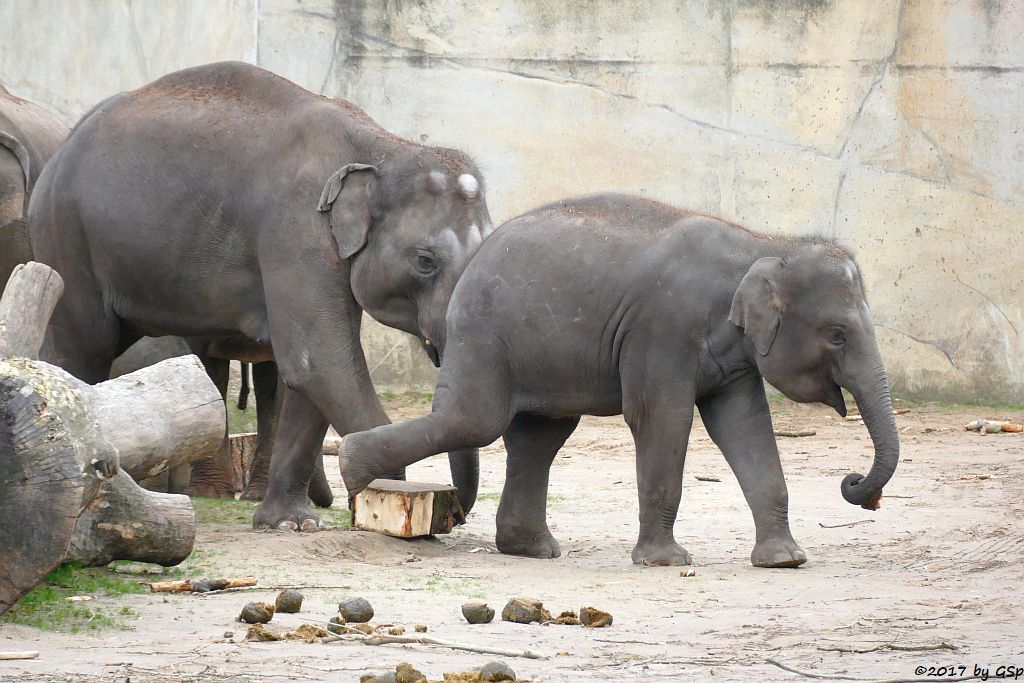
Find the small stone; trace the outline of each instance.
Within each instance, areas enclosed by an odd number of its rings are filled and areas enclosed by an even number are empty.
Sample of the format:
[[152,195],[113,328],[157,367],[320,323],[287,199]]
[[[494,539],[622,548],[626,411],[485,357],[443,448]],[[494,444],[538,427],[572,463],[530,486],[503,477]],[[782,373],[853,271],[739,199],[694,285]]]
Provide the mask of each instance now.
[[590,628],[594,628],[610,626],[613,622],[613,618],[611,614],[591,607],[584,607],[580,609],[579,618],[582,625]]
[[495,661],[484,665],[480,670],[480,677],[482,681],[488,682],[511,681],[517,681],[516,675],[510,667],[502,662]]
[[374,611],[370,603],[362,597],[347,599],[339,604],[339,613],[348,623],[363,623],[368,622],[374,617]]
[[427,625],[423,624],[416,624],[414,628],[417,633],[423,633],[427,632],[428,628]]
[[527,624],[535,621],[537,622],[546,621],[545,616],[550,617],[544,609],[541,601],[535,599],[519,597],[521,598],[511,598],[502,611],[502,619],[510,622]]
[[269,622],[273,618],[275,611],[274,606],[268,603],[258,602],[250,602],[244,606],[239,617],[240,621],[251,624],[263,624]]
[[234,632],[230,631],[226,631],[225,633],[224,631],[223,638],[226,639],[233,639],[234,637]]
[[396,683],[420,683],[426,681],[426,676],[411,665],[407,663],[401,663],[396,667],[395,678]]
[[343,628],[346,624],[344,618],[339,615],[330,618],[327,628],[331,633],[338,634],[342,634],[347,632],[347,628]]
[[463,604],[461,608],[462,614],[469,624],[481,624],[490,623],[493,619],[495,615],[495,610],[491,608],[483,601],[471,601]]
[[389,635],[398,636],[404,635],[406,631],[405,627],[401,626],[396,626],[388,629],[387,631]]
[[279,613],[296,613],[300,611],[304,596],[300,591],[293,589],[285,589],[278,594],[275,604],[275,610]]
[[376,674],[365,674],[359,678],[360,683],[396,683],[396,673],[392,671]]

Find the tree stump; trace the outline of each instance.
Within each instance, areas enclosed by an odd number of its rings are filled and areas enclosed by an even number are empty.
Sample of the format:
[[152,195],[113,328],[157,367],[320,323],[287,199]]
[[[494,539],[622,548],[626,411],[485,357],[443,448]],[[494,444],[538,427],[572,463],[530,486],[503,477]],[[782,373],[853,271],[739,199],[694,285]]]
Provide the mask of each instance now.
[[376,479],[354,498],[353,527],[396,537],[407,538],[448,533],[457,525],[465,522],[465,517],[457,495],[457,489],[449,485]]
[[59,368],[35,360],[48,319],[64,285],[57,274],[46,265],[31,263],[16,268],[0,301],[0,521],[0,614],[7,610],[65,558],[89,564],[106,564],[117,558],[176,565],[191,553],[196,523],[190,500],[183,496],[145,492],[129,474],[151,475],[180,463],[209,456],[223,443],[224,403],[196,356],[176,358],[95,386],[85,384]]

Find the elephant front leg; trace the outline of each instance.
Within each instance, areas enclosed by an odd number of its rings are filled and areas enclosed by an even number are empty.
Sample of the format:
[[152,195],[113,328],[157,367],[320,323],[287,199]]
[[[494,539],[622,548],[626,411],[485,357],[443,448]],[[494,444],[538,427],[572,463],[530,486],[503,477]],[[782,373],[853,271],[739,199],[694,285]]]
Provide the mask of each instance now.
[[642,407],[626,410],[625,415],[634,436],[637,458],[636,464],[639,499],[639,538],[631,554],[634,564],[648,566],[690,565],[692,560],[689,552],[675,541],[673,529],[681,499],[683,473],[688,439],[693,417],[693,394],[688,384],[684,391],[674,391],[670,388],[658,389],[647,388],[634,404]]
[[265,497],[254,515],[254,528],[313,531],[319,527],[319,517],[309,508],[308,493],[310,481],[315,469],[316,459],[321,457],[322,442],[328,426],[327,420],[317,406],[298,391],[282,386],[278,395],[281,401],[279,418],[273,446],[274,455],[270,463],[269,484]]
[[788,493],[775,440],[770,413],[761,377],[756,375],[738,380],[731,386],[698,404],[702,419],[711,437],[721,450],[738,480],[754,519],[756,532],[755,546],[751,554],[752,565],[759,567],[796,567],[806,562],[806,554],[796,543],[791,534],[788,517]]
[[503,438],[507,454],[506,478],[496,518],[496,546],[501,553],[548,559],[560,556],[560,547],[550,532],[546,519],[546,509],[550,467],[556,454],[578,425],[579,417],[552,418],[520,413],[512,421],[505,432]]

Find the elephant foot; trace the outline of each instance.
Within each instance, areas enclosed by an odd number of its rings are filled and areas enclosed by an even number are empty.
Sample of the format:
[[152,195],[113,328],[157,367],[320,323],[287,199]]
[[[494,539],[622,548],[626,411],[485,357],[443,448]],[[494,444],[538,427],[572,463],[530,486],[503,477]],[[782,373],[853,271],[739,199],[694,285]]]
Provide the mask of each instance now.
[[342,438],[338,457],[341,474],[348,493],[350,504],[353,498],[375,479],[380,477],[383,470],[365,456],[365,451],[361,446],[361,438],[359,434],[349,434]]
[[253,524],[253,529],[269,529],[285,531],[296,531],[311,532],[320,530],[320,517],[303,504],[269,503],[265,500],[257,509],[254,515]]
[[265,481],[251,481],[247,484],[240,497],[242,500],[262,501],[266,494],[268,482],[264,480]]
[[758,542],[751,553],[751,562],[753,566],[767,568],[787,568],[798,567],[807,561],[806,553],[801,549],[791,537],[773,538]]
[[645,566],[680,566],[692,564],[692,558],[689,552],[673,540],[657,542],[651,541],[637,543],[632,552],[631,556],[634,564]]
[[542,532],[532,531],[500,531],[496,536],[496,548],[503,554],[515,555],[541,559],[550,559],[559,557],[561,553],[559,544],[546,528]]

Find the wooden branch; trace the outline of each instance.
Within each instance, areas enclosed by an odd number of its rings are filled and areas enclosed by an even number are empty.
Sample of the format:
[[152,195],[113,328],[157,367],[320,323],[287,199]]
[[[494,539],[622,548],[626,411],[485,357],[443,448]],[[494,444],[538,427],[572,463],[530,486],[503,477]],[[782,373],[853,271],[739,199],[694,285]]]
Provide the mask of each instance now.
[[404,644],[413,644],[430,645],[485,654],[492,654],[501,656],[518,657],[533,659],[544,659],[548,656],[540,651],[526,650],[515,650],[472,645],[446,641],[425,636],[397,636],[378,634],[368,636],[340,635],[325,637],[321,642],[328,643],[341,641],[356,642],[367,645]]
[[794,438],[807,437],[816,435],[816,430],[812,429],[807,429],[803,430],[775,430],[774,435],[778,437],[785,437]]
[[188,496],[150,492],[139,485],[122,469],[113,477],[103,481],[96,496],[83,510],[77,520],[65,559],[90,566],[103,566],[116,559],[151,563],[166,566],[174,566],[185,560],[192,553],[195,537],[195,513]]
[[[200,579],[188,579],[162,582],[155,582],[148,584],[152,593],[161,593],[165,592],[174,593],[192,592]],[[258,580],[254,577],[243,577],[241,578],[229,578],[205,580],[211,582],[210,590],[225,590],[256,586]]]
[[40,653],[37,651],[15,651],[11,652],[0,652],[0,661],[21,660],[29,660],[38,658]]
[[0,358],[37,358],[51,314],[63,291],[64,284],[60,276],[51,267],[33,261],[15,267],[0,299]]

